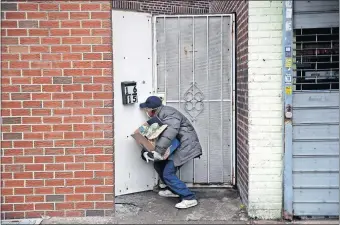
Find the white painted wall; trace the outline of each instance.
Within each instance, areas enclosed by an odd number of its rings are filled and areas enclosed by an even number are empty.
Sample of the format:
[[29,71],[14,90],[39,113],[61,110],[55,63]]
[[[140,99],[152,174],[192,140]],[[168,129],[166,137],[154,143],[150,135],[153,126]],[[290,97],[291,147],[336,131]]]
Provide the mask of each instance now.
[[283,176],[283,115],[282,65],[282,2],[280,1],[249,1],[249,49],[248,76],[249,88],[249,181],[248,212],[249,216],[264,219],[270,219],[281,218],[283,193],[282,182]]

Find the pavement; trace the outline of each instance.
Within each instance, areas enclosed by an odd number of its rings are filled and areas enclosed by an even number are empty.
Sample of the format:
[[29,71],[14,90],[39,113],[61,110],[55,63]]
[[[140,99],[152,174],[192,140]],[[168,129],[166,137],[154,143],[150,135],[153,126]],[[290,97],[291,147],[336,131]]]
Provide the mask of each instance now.
[[53,218],[45,219],[41,224],[339,224],[339,220],[311,221],[295,221],[291,222],[281,221],[274,221],[252,220],[246,217],[246,213],[236,190],[232,189],[194,189],[199,201],[199,205],[190,209],[178,210],[174,206],[179,200],[175,198],[163,198],[159,196],[153,191],[116,197],[115,207],[116,209],[115,214],[107,217],[63,218]]

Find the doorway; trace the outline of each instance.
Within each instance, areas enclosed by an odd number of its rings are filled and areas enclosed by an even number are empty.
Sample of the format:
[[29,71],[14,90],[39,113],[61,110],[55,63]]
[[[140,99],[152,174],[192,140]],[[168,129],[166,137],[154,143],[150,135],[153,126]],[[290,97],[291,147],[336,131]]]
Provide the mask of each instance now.
[[[197,131],[203,148],[203,155],[183,166],[178,175],[190,186],[229,186],[234,184],[235,170],[235,155],[234,132],[235,128],[234,83],[234,61],[235,43],[234,28],[235,24],[233,15],[226,14],[220,15],[201,15],[153,16],[148,13],[113,10],[113,17],[114,87],[115,95],[114,117],[115,149],[115,196],[151,190],[158,180],[152,166],[141,160],[140,153],[141,147],[137,145],[131,136],[132,132],[146,120],[145,115],[139,111],[139,102],[143,101],[150,95],[157,95],[164,98],[164,104],[177,108],[190,119]],[[121,89],[121,82],[130,81],[136,82],[138,104],[123,105]]]

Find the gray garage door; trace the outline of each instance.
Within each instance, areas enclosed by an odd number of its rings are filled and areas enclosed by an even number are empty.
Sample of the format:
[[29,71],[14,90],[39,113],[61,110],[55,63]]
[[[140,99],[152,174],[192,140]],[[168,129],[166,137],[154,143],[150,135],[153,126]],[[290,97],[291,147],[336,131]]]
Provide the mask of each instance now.
[[197,16],[159,16],[155,18],[155,34],[156,84],[157,92],[165,94],[166,104],[177,108],[191,120],[198,133],[203,149],[203,154],[200,159],[196,159],[183,166],[180,172],[181,179],[190,184],[231,184],[233,167],[233,110],[232,106],[233,86],[233,19],[232,15],[201,15]]
[[[293,97],[293,175],[292,179],[293,189],[293,212],[295,216],[339,216],[339,32],[338,1],[295,1],[294,9],[296,69],[295,73]],[[315,14],[316,10],[324,11]]]

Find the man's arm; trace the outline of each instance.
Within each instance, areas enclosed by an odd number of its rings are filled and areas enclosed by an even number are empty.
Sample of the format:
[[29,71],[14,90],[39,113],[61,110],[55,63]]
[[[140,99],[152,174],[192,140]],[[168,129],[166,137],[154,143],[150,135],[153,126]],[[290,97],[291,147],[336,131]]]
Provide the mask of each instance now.
[[163,132],[156,142],[155,151],[161,155],[163,155],[170,146],[173,139],[175,139],[177,135],[179,132],[181,122],[181,118],[178,117],[174,114],[167,116],[161,121],[165,123],[164,124],[168,125],[168,126]]

